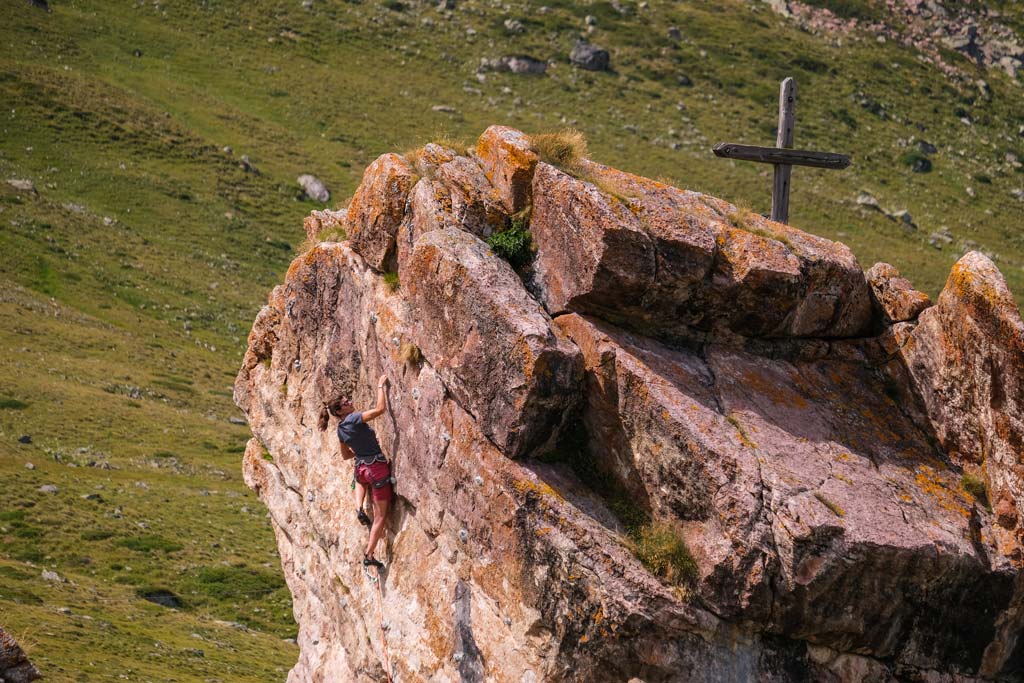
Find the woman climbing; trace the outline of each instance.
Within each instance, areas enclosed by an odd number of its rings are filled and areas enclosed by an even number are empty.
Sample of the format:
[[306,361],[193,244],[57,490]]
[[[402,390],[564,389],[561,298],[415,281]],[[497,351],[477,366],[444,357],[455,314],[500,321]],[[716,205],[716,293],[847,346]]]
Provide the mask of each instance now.
[[374,515],[364,556],[363,564],[381,569],[385,566],[374,557],[374,550],[385,528],[386,520],[393,494],[390,464],[382,451],[374,431],[367,423],[383,414],[387,408],[386,386],[389,380],[383,375],[377,385],[377,403],[373,409],[361,412],[355,411],[349,397],[344,395],[324,404],[319,417],[319,429],[324,432],[328,425],[330,415],[339,418],[337,430],[342,456],[346,460],[355,458],[355,470],[357,517],[361,523],[368,524],[369,520],[362,509],[367,487],[370,491]]

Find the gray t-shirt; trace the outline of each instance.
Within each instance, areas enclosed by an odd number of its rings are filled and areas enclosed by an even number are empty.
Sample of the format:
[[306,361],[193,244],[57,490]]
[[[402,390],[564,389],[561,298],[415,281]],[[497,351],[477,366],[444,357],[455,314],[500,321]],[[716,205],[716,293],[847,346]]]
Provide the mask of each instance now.
[[339,422],[337,430],[338,438],[352,449],[356,456],[357,464],[374,461],[381,455],[382,451],[373,429],[363,421],[361,412],[352,412]]

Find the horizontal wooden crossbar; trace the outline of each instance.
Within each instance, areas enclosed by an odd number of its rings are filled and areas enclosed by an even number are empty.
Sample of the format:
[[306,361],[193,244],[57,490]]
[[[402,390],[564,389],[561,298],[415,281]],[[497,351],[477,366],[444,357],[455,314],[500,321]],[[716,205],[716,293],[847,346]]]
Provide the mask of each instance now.
[[744,145],[733,143],[717,143],[713,148],[714,154],[719,157],[766,163],[815,167],[828,169],[839,170],[849,167],[851,163],[850,156],[833,153]]

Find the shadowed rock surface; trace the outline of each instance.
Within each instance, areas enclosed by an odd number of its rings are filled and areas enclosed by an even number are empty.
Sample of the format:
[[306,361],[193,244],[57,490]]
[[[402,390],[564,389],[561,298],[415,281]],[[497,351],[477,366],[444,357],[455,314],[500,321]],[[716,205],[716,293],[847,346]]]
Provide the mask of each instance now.
[[[583,161],[568,173],[538,159],[525,134],[492,126],[467,156],[433,143],[405,158],[388,154],[373,163],[346,214],[318,213],[306,221],[311,240],[325,226],[344,221],[351,240],[320,243],[296,259],[255,321],[234,394],[255,432],[244,457],[245,480],[268,505],[299,627],[300,658],[288,681],[381,681],[386,660],[399,681],[934,681],[1021,680],[1024,609],[1020,520],[1024,502],[1021,456],[1022,328],[1019,312],[996,267],[979,253],[962,258],[934,307],[880,263],[866,276],[847,247],[743,212],[720,200]],[[366,530],[354,520],[350,464],[340,459],[333,427],[322,433],[315,426],[323,401],[353,391],[357,408],[370,405],[379,376],[391,379],[389,412],[373,423],[385,451],[393,458],[398,496],[381,551],[389,564],[378,585],[359,566]],[[511,225],[511,214],[531,207],[532,263],[517,272],[481,241]],[[645,539],[668,537],[668,546],[653,549]],[[398,286],[380,272],[397,268]]]
[[41,673],[29,660],[25,653],[12,636],[0,626],[0,679],[6,683],[27,683],[42,678]]

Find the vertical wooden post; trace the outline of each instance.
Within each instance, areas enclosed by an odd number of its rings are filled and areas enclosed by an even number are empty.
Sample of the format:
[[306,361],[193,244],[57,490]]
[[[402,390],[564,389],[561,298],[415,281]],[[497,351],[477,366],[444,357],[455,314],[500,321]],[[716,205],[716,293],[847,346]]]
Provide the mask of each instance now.
[[[792,148],[794,143],[795,107],[796,88],[794,78],[788,77],[782,81],[780,88],[778,130],[776,146],[780,148]],[[775,164],[774,171],[771,219],[783,223],[788,223],[789,196],[790,180],[792,166],[785,164]]]

